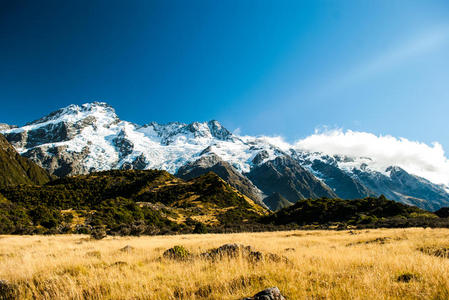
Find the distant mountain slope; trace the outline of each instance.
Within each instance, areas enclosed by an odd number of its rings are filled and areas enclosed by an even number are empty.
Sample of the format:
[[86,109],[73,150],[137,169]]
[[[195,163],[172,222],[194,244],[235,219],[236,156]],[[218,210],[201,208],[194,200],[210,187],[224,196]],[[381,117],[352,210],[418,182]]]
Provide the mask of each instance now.
[[43,184],[51,180],[51,176],[46,171],[30,160],[21,156],[9,143],[4,136],[0,134],[0,187],[4,187],[12,185],[25,184]]
[[[232,133],[215,120],[188,124],[176,122],[161,124],[153,122],[143,125],[139,125],[119,119],[113,108],[105,103],[96,102],[80,105],[70,105],[19,128],[1,123],[0,131],[22,156],[29,158],[51,173],[61,177],[114,169],[128,170],[162,169],[185,178],[191,178],[195,174],[203,174],[212,170],[234,187],[257,202],[277,192],[291,202],[310,197],[338,197],[346,199],[353,199],[384,194],[394,200],[434,210],[448,205],[449,187],[435,184],[417,176],[384,170],[379,170],[372,158],[366,157],[329,155],[325,153],[304,151],[273,138],[263,137],[240,136]],[[204,165],[213,155],[220,161],[210,166]]]
[[345,199],[354,199],[378,195],[384,195],[389,199],[411,205],[415,205],[421,208],[433,211],[441,207],[449,205],[449,195],[447,186],[435,184],[421,177],[410,174],[401,168],[392,165],[381,172],[371,169],[368,165],[371,159],[365,157],[361,158],[353,157],[331,156],[325,155],[321,153],[313,153],[303,152],[299,153],[294,151],[293,155],[300,163],[334,190],[339,197]]
[[293,205],[293,203],[284,198],[280,193],[276,192],[271,195],[265,198],[264,201],[267,206],[273,211],[279,211],[279,210]]
[[352,177],[348,174],[339,168],[335,165],[326,163],[320,160],[314,160],[311,166],[312,169],[320,174],[326,184],[333,189],[333,190],[340,198],[347,199],[353,199],[366,197],[372,195],[376,194],[368,188],[359,181]]
[[443,206],[449,206],[449,195],[444,188],[429,181],[423,178],[409,174],[404,170],[398,167],[390,167],[386,169],[387,175],[377,172],[355,169],[354,174],[361,182],[371,190],[377,193],[382,193],[390,199],[402,202],[403,203],[413,205],[432,211],[434,211]]
[[293,203],[300,199],[309,198],[332,197],[337,197],[337,195],[328,187],[300,165],[297,161],[288,156],[282,156],[266,162],[254,167],[250,172],[246,174],[251,181],[262,190],[265,194],[270,195],[277,192],[287,199],[289,201]]

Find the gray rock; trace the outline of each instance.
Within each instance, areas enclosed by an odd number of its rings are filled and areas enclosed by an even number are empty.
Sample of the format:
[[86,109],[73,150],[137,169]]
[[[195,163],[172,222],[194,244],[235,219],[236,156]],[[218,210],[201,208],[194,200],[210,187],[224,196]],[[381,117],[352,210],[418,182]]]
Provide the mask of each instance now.
[[270,253],[264,253],[260,251],[256,251],[253,247],[234,243],[235,244],[228,243],[216,248],[211,249],[204,253],[200,254],[200,258],[209,259],[213,261],[220,260],[226,258],[234,258],[241,257],[246,259],[252,262],[258,262],[264,260],[279,262],[290,263],[286,257],[282,257],[276,254]]
[[35,162],[42,167],[46,169],[51,173],[59,177],[76,175],[77,174],[84,174],[89,173],[90,170],[85,167],[82,162],[89,154],[89,147],[84,147],[81,152],[69,152],[66,145],[63,146],[53,146],[55,147],[47,146],[35,147],[22,154],[23,156],[28,158]]
[[286,300],[286,298],[281,294],[280,290],[276,287],[272,287],[264,290],[258,293],[252,297],[243,298],[242,300]]
[[126,245],[126,246],[120,249],[120,251],[124,252],[129,253],[134,250],[134,247],[130,246],[131,245]]
[[122,130],[118,135],[117,137],[116,137],[112,140],[115,146],[118,150],[120,159],[125,157],[132,153],[134,148],[134,144],[127,138],[125,131]]

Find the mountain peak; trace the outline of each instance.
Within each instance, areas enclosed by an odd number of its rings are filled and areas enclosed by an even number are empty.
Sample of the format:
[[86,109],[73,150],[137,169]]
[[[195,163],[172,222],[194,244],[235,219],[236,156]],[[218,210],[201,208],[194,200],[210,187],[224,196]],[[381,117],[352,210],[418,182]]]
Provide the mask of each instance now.
[[56,110],[45,116],[32,122],[26,124],[25,126],[35,125],[53,122],[57,122],[61,121],[72,122],[80,120],[92,115],[107,117],[111,119],[118,119],[118,118],[113,107],[104,102],[92,102],[79,105],[72,104],[63,108]]
[[207,124],[209,128],[211,135],[219,139],[224,140],[229,139],[232,135],[233,134],[224,127],[216,120],[212,120],[207,123]]

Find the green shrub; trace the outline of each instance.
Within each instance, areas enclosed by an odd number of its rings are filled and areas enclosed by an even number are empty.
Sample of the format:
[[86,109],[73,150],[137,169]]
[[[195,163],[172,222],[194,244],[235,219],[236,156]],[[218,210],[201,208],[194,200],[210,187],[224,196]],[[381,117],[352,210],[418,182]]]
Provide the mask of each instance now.
[[192,257],[191,256],[190,252],[183,246],[181,245],[177,245],[167,250],[163,253],[163,256],[166,258],[178,260],[186,260]]

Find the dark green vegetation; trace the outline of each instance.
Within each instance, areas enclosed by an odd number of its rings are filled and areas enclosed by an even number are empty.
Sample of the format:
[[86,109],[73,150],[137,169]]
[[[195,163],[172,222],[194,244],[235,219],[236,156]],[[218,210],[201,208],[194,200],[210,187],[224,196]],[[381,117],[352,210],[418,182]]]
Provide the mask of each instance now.
[[441,218],[449,218],[449,207],[443,207],[441,208],[434,213]]
[[67,232],[88,233],[94,229],[103,228],[110,234],[160,234],[176,232],[204,232],[218,228],[225,228],[254,221],[266,211],[255,204],[249,199],[237,192],[216,175],[210,173],[188,181],[183,181],[164,171],[153,170],[145,171],[122,171],[114,170],[58,179],[43,185],[22,185],[0,189],[0,193],[7,197],[0,204],[0,233],[63,233]]
[[406,205],[386,199],[383,195],[379,197],[369,197],[362,199],[351,200],[333,199],[324,198],[312,200],[300,200],[292,206],[283,209],[271,215],[262,218],[262,222],[277,225],[295,224],[301,226],[315,225],[321,228],[327,228],[331,227],[344,228],[351,226],[362,228],[387,227],[413,227],[418,226],[441,227],[449,227],[449,219],[445,218],[440,218],[435,214],[413,206]]
[[9,143],[4,136],[0,134],[0,187],[4,187],[12,185],[23,184],[43,184],[50,181],[52,177],[46,171],[30,160],[21,156]]
[[264,199],[265,204],[273,211],[279,211],[280,209],[288,207],[293,205],[293,203],[292,203],[285,198],[280,194],[276,192],[277,193],[274,193],[268,197]]

